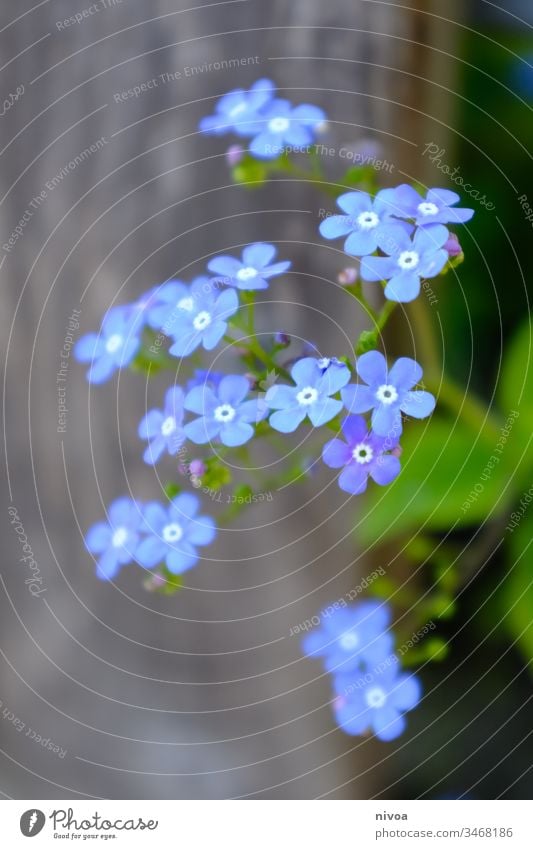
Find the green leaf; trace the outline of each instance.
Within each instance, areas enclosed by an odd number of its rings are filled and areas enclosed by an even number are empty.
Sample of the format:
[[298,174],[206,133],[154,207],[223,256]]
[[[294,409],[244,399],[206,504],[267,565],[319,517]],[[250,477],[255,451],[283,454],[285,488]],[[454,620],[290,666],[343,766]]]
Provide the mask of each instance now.
[[[397,479],[386,487],[380,487],[370,481],[362,513],[354,531],[363,545],[370,545],[401,534],[447,531],[451,526],[461,527],[475,524],[484,519],[495,508],[509,478],[508,460],[512,456],[504,451],[489,471],[487,467],[492,455],[489,441],[474,433],[462,421],[449,421],[435,417],[428,423],[406,422],[402,442],[402,469]],[[502,501],[495,513],[502,512],[508,503]]]
[[518,640],[518,645],[527,663],[533,663],[533,621],[532,617],[533,603],[533,579],[531,567],[531,541],[533,537],[533,505],[529,505],[516,528],[512,532],[508,530],[508,573],[498,595],[499,601],[499,614],[502,618],[502,625],[513,640]]
[[[503,413],[507,417],[517,414],[513,428],[520,433],[522,437],[531,435],[533,423],[533,339],[531,322],[526,320],[515,335],[505,355],[498,385],[498,400]],[[515,451],[519,449],[518,440],[514,444]],[[523,437],[519,442],[524,445]]]

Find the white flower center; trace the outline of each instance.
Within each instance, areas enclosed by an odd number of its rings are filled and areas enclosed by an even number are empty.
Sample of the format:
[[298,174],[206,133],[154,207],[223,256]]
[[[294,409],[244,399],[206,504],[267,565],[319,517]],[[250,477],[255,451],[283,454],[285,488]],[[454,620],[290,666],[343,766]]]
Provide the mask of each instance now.
[[367,230],[374,229],[379,223],[379,219],[376,213],[369,211],[367,211],[362,213],[357,217],[356,221],[359,226],[363,230]]
[[275,117],[268,122],[268,128],[271,132],[276,133],[282,133],[286,131],[290,126],[290,122],[288,118],[284,117]]
[[301,406],[308,406],[312,404],[317,400],[318,396],[318,392],[315,388],[311,387],[305,387],[296,394],[296,399]]
[[242,281],[246,281],[252,279],[256,277],[258,273],[256,269],[250,266],[241,268],[238,272],[236,276],[238,280]]
[[193,298],[189,296],[190,297],[185,297],[179,300],[176,306],[180,309],[190,312],[194,309],[194,302]]
[[328,368],[331,362],[331,359],[326,357],[318,360],[317,363],[318,367],[322,370],[324,370]]
[[399,256],[397,262],[398,266],[403,269],[411,270],[416,268],[419,263],[419,254],[415,251],[403,251]]
[[354,448],[352,452],[352,456],[355,461],[360,464],[368,464],[373,458],[373,450],[368,444],[364,443],[358,443]]
[[369,708],[380,708],[384,706],[387,700],[387,695],[385,691],[380,687],[374,687],[366,691],[365,695],[365,699]]
[[106,343],[106,351],[109,353],[114,353],[122,347],[123,343],[123,337],[119,334],[114,334],[109,337]]
[[438,207],[435,203],[425,201],[419,204],[417,208],[418,212],[423,216],[436,215],[439,211]]
[[245,103],[241,101],[229,111],[229,116],[233,118],[237,116],[246,110],[246,105]]
[[118,548],[122,547],[125,543],[128,537],[128,533],[127,529],[123,527],[119,527],[114,533],[112,537],[112,545],[114,548]]
[[341,648],[346,651],[351,651],[355,649],[359,644],[359,638],[357,634],[353,631],[349,631],[342,634],[338,641]]
[[389,405],[395,402],[398,398],[398,393],[395,385],[385,384],[379,387],[376,393],[376,397],[382,404]]
[[209,326],[212,320],[210,313],[206,311],[200,311],[195,317],[193,321],[193,325],[196,330],[203,330]]
[[183,530],[181,526],[176,522],[170,524],[165,526],[162,531],[162,536],[164,541],[168,543],[172,543],[179,542],[183,535]]
[[163,436],[169,436],[175,431],[176,427],[176,421],[174,417],[168,416],[163,422],[161,426],[161,432]]
[[229,404],[222,404],[215,409],[214,413],[214,417],[216,421],[224,423],[228,423],[232,421],[236,414],[236,410]]

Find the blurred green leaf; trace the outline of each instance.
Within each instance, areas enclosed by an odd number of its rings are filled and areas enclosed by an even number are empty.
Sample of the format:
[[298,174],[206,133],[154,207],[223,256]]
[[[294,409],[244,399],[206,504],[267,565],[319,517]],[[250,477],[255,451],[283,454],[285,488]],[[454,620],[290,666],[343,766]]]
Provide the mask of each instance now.
[[492,455],[489,441],[481,438],[460,421],[453,422],[435,417],[427,427],[413,422],[407,423],[402,441],[402,471],[396,480],[385,488],[371,485],[365,498],[365,513],[356,529],[358,540],[367,546],[404,533],[446,531],[453,525],[466,526],[479,522],[493,510],[508,480],[505,451],[489,473],[485,471]]
[[[515,430],[529,437],[533,428],[533,340],[531,324],[529,320],[523,324],[515,335],[504,357],[498,388],[498,397],[501,409],[505,416],[510,416],[514,411],[519,414],[514,425]],[[515,451],[519,447],[515,442]]]
[[533,505],[530,505],[514,532],[508,532],[509,536],[507,549],[508,553],[508,573],[499,593],[499,614],[502,618],[502,625],[513,640],[518,640],[518,645],[527,663],[533,663],[533,578],[531,566],[531,542],[533,538]]

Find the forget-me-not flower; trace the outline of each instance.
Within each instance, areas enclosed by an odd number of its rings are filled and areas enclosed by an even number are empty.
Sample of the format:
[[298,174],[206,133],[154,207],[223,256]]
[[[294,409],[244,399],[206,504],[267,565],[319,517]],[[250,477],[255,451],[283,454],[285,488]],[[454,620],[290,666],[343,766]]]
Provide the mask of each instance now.
[[389,629],[390,617],[390,609],[386,604],[377,601],[367,600],[354,605],[336,609],[330,616],[326,615],[327,609],[320,614],[320,625],[306,636],[302,642],[303,651],[308,656],[322,659],[325,669],[330,672],[359,670],[364,665],[374,665],[380,663],[390,655],[394,645],[394,638]]
[[107,314],[104,320],[99,334],[91,333],[84,335],[76,345],[74,353],[79,362],[91,363],[87,376],[89,382],[98,384],[107,380],[115,370],[122,368],[130,363],[139,347],[140,343],[139,333],[141,329],[140,323],[135,320],[130,306],[119,306],[111,309]]
[[272,100],[275,90],[274,84],[269,79],[261,79],[255,82],[250,90],[236,89],[226,94],[216,103],[214,115],[203,118],[199,125],[200,132],[220,136],[231,131],[241,136],[250,136],[258,131],[258,121],[262,111]]
[[154,329],[161,330],[167,335],[171,335],[172,330],[179,321],[183,314],[191,310],[191,296],[189,286],[181,280],[174,279],[168,281],[160,286],[147,309],[146,318],[147,324]]
[[217,293],[217,282],[208,278],[201,277],[193,281],[185,307],[180,310],[180,314],[170,333],[173,338],[173,343],[169,350],[170,354],[177,357],[188,356],[201,344],[206,351],[214,349],[226,332],[228,319],[237,312],[239,305],[238,297],[235,291],[230,289]]
[[326,119],[325,111],[313,105],[305,104],[294,106],[287,100],[277,99],[272,101],[263,111],[264,119],[255,137],[250,143],[249,148],[251,154],[262,159],[273,159],[277,157],[287,148],[304,148],[314,140],[316,132]]
[[144,527],[146,535],[137,548],[135,555],[139,563],[146,568],[151,569],[164,561],[169,571],[175,574],[181,574],[194,566],[199,558],[197,547],[210,544],[216,536],[215,522],[209,517],[197,515],[200,504],[199,500],[195,495],[188,493],[181,493],[173,499],[169,506],[165,507],[157,502],[148,503],[144,509]]
[[214,258],[208,263],[208,269],[217,276],[214,280],[242,290],[251,290],[266,289],[270,278],[283,273],[289,269],[291,265],[290,260],[271,264],[277,252],[275,246],[265,243],[255,243],[244,248],[242,255],[242,260],[226,255],[221,255]]
[[395,739],[402,734],[406,726],[404,714],[418,705],[422,692],[419,680],[412,674],[400,673],[397,663],[373,670],[359,677],[343,672],[335,677],[335,688],[337,695],[332,704],[338,725],[349,735],[359,735],[371,731],[382,741],[387,742]]
[[435,406],[435,398],[431,393],[421,390],[413,391],[413,387],[422,380],[423,370],[414,359],[403,357],[398,359],[389,371],[384,355],[377,351],[370,351],[358,357],[356,364],[357,373],[367,385],[361,384],[351,384],[342,389],[341,396],[344,403],[349,412],[361,414],[373,410],[371,421],[373,431],[379,436],[387,437],[392,440],[397,440],[402,431],[402,422],[401,413],[419,419],[424,418],[431,414]]
[[[336,201],[345,214],[329,216],[320,225],[320,233],[324,238],[331,239],[347,236],[344,245],[344,251],[348,254],[355,256],[362,256],[373,253],[382,241],[386,239],[389,228],[391,224],[398,226],[398,221],[392,217],[393,209],[390,202],[393,189],[384,189],[377,194],[374,200],[365,192],[359,191],[354,191],[343,194]],[[411,226],[406,232],[413,231]]]
[[372,432],[368,432],[365,420],[362,416],[348,416],[341,425],[345,440],[337,438],[330,440],[323,448],[322,457],[325,464],[332,468],[343,468],[338,481],[339,488],[351,494],[360,494],[366,490],[369,475],[378,485],[387,485],[395,479],[400,471],[400,461],[396,456],[386,453],[397,445],[397,438],[381,437]]
[[129,498],[124,497],[116,500],[110,505],[108,513],[108,522],[100,522],[92,526],[86,535],[85,542],[87,549],[93,554],[99,555],[97,570],[97,576],[103,580],[111,580],[115,577],[122,566],[134,560],[143,518],[140,507]]
[[447,251],[443,249],[449,237],[447,228],[437,223],[417,229],[412,239],[402,227],[388,227],[384,238],[380,238],[379,247],[389,256],[366,256],[362,258],[360,272],[363,280],[372,282],[388,280],[385,290],[385,296],[390,300],[398,302],[410,302],[418,296],[421,286],[421,278],[430,278],[439,274],[449,259]]
[[392,190],[391,203],[394,215],[403,218],[414,219],[415,223],[420,226],[431,224],[464,223],[470,220],[474,214],[474,209],[454,207],[460,200],[460,196],[451,190],[438,188],[428,190],[426,197],[421,196],[413,187],[407,184],[403,184]]
[[185,439],[185,434],[182,426],[184,413],[184,392],[180,386],[172,386],[166,392],[163,410],[155,409],[149,411],[139,424],[138,434],[141,439],[150,440],[142,457],[146,463],[153,464],[157,463],[164,451],[171,455],[177,454]]
[[223,444],[229,446],[238,446],[247,442],[254,434],[252,423],[258,422],[266,416],[268,409],[262,399],[244,400],[250,391],[250,384],[246,377],[235,375],[228,375],[223,378],[216,390],[206,385],[194,387],[185,397],[185,409],[198,414],[198,418],[185,425],[185,434],[195,444],[204,444],[218,437]]
[[308,416],[313,426],[317,427],[326,423],[335,417],[342,408],[342,401],[330,397],[347,385],[350,378],[350,370],[342,362],[323,359],[307,357],[296,362],[291,369],[291,376],[295,383],[295,387],[277,384],[269,388],[264,398],[266,405],[276,411],[270,416],[269,423],[274,429],[286,433],[293,432],[304,419]]

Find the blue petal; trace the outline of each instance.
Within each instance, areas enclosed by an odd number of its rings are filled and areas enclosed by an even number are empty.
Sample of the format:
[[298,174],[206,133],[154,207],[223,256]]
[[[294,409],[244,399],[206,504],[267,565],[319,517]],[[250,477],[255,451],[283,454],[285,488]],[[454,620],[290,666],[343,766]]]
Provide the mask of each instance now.
[[291,261],[281,261],[270,266],[266,268],[261,271],[261,277],[267,279],[285,273],[291,266]]
[[392,301],[399,302],[410,302],[416,298],[420,292],[420,276],[414,272],[410,273],[404,273],[392,276],[384,291],[387,298]]
[[434,277],[440,273],[450,258],[447,250],[441,249],[430,255],[426,254],[420,264],[419,269],[421,276],[428,278]]
[[319,379],[316,384],[316,388],[320,394],[333,395],[343,388],[349,381],[351,376],[350,371],[346,365],[342,364],[331,364]]
[[400,413],[396,405],[386,406],[381,404],[374,409],[372,416],[372,427],[376,434],[385,437],[389,436],[396,439],[402,433],[402,423]]
[[206,412],[213,410],[218,405],[218,400],[213,390],[206,382],[202,384],[195,386],[187,393],[184,403],[184,408],[189,411],[202,415]]
[[196,444],[205,444],[213,440],[218,434],[222,425],[213,419],[209,419],[201,417],[185,425],[184,430],[187,437]]
[[217,319],[226,320],[230,317],[235,314],[239,307],[239,299],[237,294],[234,289],[228,289],[220,294],[215,303],[213,310],[213,314]]
[[108,524],[103,522],[99,522],[91,527],[87,533],[85,539],[85,543],[88,550],[92,553],[100,553],[106,550],[110,544],[111,541],[112,531]]
[[150,442],[143,454],[143,459],[145,463],[154,465],[158,462],[166,447],[166,440],[161,434]]
[[413,245],[415,249],[422,254],[429,252],[431,253],[443,247],[449,237],[449,232],[447,228],[440,224],[433,224],[422,228],[418,228],[413,239]]
[[353,217],[356,216],[362,212],[371,211],[372,209],[372,202],[369,195],[365,192],[357,191],[352,191],[340,195],[337,199],[337,204],[344,212]]
[[367,232],[363,231],[354,232],[345,240],[344,249],[347,254],[354,256],[362,256],[370,254],[376,250],[378,240],[376,230],[372,230]]
[[435,188],[428,191],[427,197],[427,201],[435,204],[438,206],[450,206],[459,202],[460,200],[460,196],[452,190]]
[[423,375],[423,371],[420,365],[414,359],[406,357],[400,357],[394,364],[390,370],[388,380],[390,383],[400,390],[409,390],[421,380]]
[[216,526],[214,522],[211,518],[204,516],[198,518],[198,520],[192,522],[189,528],[187,536],[188,540],[194,545],[208,545],[212,543],[216,536]]
[[164,418],[163,413],[159,410],[150,410],[140,423],[138,429],[138,434],[141,439],[152,439],[161,434],[161,428]]
[[306,413],[304,409],[300,407],[284,410],[279,410],[273,413],[269,419],[269,424],[276,430],[283,433],[293,433],[299,425],[306,417]]
[[298,386],[306,386],[314,387],[322,376],[322,372],[319,367],[315,358],[308,357],[301,359],[294,364],[291,370],[291,375],[293,379]]
[[167,544],[161,539],[155,536],[148,536],[140,543],[135,552],[135,559],[143,566],[150,569],[162,562],[168,549]]
[[295,406],[295,397],[298,391],[293,387],[281,385],[274,385],[268,389],[264,398],[265,403],[272,409],[284,409]]
[[[203,339],[202,339],[204,350],[211,351],[216,347],[225,334],[227,327],[227,323],[220,320],[212,323],[203,333]],[[233,289],[228,291],[234,291]]]
[[115,551],[107,551],[100,559],[97,565],[96,573],[98,578],[102,580],[111,580],[116,576],[119,571],[120,567]]
[[94,333],[89,333],[80,338],[76,344],[74,350],[74,354],[77,360],[81,362],[90,362],[94,359],[96,359],[104,352],[104,341],[102,337]]
[[340,400],[329,398],[321,398],[308,408],[308,415],[314,427],[319,427],[328,422],[332,419],[339,413],[343,406]]
[[374,712],[372,719],[372,726],[376,736],[384,742],[388,742],[396,738],[402,734],[406,726],[405,718],[397,712],[395,708],[386,706]]
[[229,404],[235,408],[239,405],[250,391],[250,384],[247,378],[237,375],[228,375],[222,379],[218,391],[218,395],[221,402]]
[[419,680],[413,675],[404,674],[399,676],[396,680],[390,693],[390,700],[396,708],[402,711],[411,710],[417,706],[422,696],[422,689]]
[[246,247],[243,252],[243,264],[254,268],[260,270],[268,266],[276,255],[276,250],[275,246],[271,244],[259,242]]
[[375,386],[383,384],[387,382],[387,363],[385,357],[379,351],[369,351],[358,357],[356,363],[356,369],[358,374],[365,382],[371,386]]
[[199,498],[195,495],[191,493],[181,493],[174,498],[170,507],[170,514],[180,522],[184,519],[192,519],[196,514],[199,508],[200,504]]
[[368,282],[375,282],[388,279],[393,275],[397,269],[396,261],[388,257],[366,256],[361,259],[360,270],[362,279]]
[[339,468],[347,464],[351,458],[351,452],[349,446],[343,441],[339,439],[333,439],[324,445],[322,452],[322,458],[325,464],[331,468]]
[[387,485],[395,479],[401,471],[401,465],[399,459],[393,455],[381,455],[374,463],[370,464],[369,474],[378,485]]
[[405,414],[418,419],[422,419],[428,416],[433,412],[436,403],[434,397],[431,393],[424,391],[415,391],[413,392],[408,392],[401,405],[401,409]]
[[198,346],[202,340],[202,333],[195,330],[187,330],[183,329],[183,331],[170,348],[169,352],[172,356],[181,357],[189,356]]
[[301,104],[292,109],[292,118],[307,126],[315,127],[316,125],[326,121],[326,114],[322,109],[314,105],[308,104]]
[[123,497],[115,500],[110,506],[108,511],[110,522],[114,527],[125,524],[128,525],[139,523],[140,519],[139,509],[132,499],[127,497]]
[[263,419],[269,412],[269,407],[265,402],[263,398],[243,402],[239,407],[238,413],[241,421],[250,423],[254,422],[257,423]]
[[208,263],[207,268],[216,274],[233,279],[239,270],[243,267],[240,261],[228,255],[222,255],[214,258]]
[[279,135],[265,130],[255,137],[250,144],[249,149],[251,154],[262,159],[273,159],[279,156],[283,149],[280,140]]
[[345,215],[333,215],[321,222],[319,229],[321,235],[327,239],[333,239],[344,236],[353,230],[353,221],[351,216]]
[[339,477],[338,485],[341,489],[351,494],[360,494],[366,490],[367,484],[367,478],[368,474],[365,466],[354,462],[344,468]]
[[346,408],[349,412],[358,414],[367,412],[375,406],[377,402],[374,392],[367,386],[359,384],[350,384],[341,391],[341,398]]
[[156,502],[150,502],[143,507],[144,529],[152,534],[159,534],[163,527],[167,522],[167,513],[160,503]]
[[367,425],[365,419],[359,415],[350,415],[342,422],[342,431],[350,446],[352,446],[364,440],[368,436],[367,431]]
[[180,550],[170,550],[166,558],[166,564],[170,572],[174,574],[181,574],[187,571],[195,565],[198,561],[198,555],[194,548],[186,543],[180,542]]
[[254,436],[254,428],[248,423],[240,421],[236,421],[223,426],[220,431],[220,439],[223,444],[227,446],[234,447],[242,445],[249,441]]
[[99,384],[106,381],[113,373],[117,369],[113,359],[106,354],[101,356],[98,360],[93,361],[92,365],[87,374],[88,382]]

